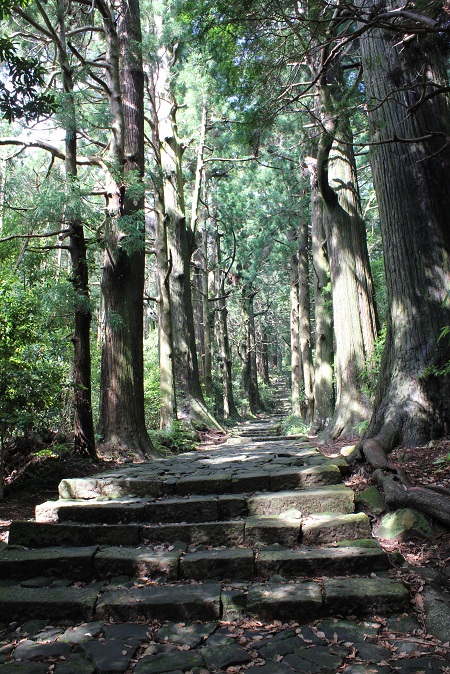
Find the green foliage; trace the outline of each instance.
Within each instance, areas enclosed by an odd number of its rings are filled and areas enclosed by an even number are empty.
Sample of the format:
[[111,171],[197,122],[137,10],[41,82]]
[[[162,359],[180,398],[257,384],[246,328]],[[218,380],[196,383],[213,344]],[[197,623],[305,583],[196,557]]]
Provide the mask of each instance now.
[[0,280],[0,430],[2,442],[15,435],[28,433],[32,430],[48,428],[54,424],[61,425],[63,402],[69,395],[67,355],[65,351],[65,345],[57,334],[49,335],[49,317],[45,307],[46,296],[42,289],[34,287],[26,288],[15,279],[7,279]]
[[379,335],[375,343],[374,351],[366,364],[366,367],[361,374],[362,384],[364,393],[370,396],[374,394],[378,380],[383,352],[385,344],[387,327],[385,324],[380,331]]
[[441,465],[450,464],[450,453],[448,453],[444,456],[439,458],[433,462],[433,465],[437,465],[437,466]]
[[155,445],[165,453],[177,453],[188,452],[194,450],[198,443],[198,437],[194,430],[186,428],[181,422],[175,422],[170,430],[164,431],[160,430],[156,431],[151,431],[150,435]]
[[298,435],[307,434],[309,431],[309,425],[304,422],[302,418],[294,415],[291,415],[283,419],[280,429],[282,435]]
[[[6,72],[0,83],[0,111],[8,122],[21,119],[27,122],[35,120],[42,116],[52,113],[56,108],[56,100],[53,94],[40,91],[45,85],[45,68],[36,57],[28,56],[23,56],[19,54],[13,41],[7,37],[0,37],[0,62],[5,66]],[[0,8],[0,15],[5,11]]]
[[369,425],[369,420],[364,420],[358,423],[353,427],[357,434],[361,436],[365,433]]
[[159,362],[158,351],[158,340],[157,331],[153,331],[145,341],[144,346],[144,393],[145,415],[147,428],[152,429],[159,429],[161,400]]

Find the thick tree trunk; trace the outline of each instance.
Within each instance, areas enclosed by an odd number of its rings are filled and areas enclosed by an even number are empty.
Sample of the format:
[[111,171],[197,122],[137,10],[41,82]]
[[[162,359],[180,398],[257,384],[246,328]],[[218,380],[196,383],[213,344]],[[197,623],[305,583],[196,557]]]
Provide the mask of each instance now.
[[311,179],[311,211],[312,229],[311,234],[314,277],[315,329],[315,366],[314,389],[315,409],[311,432],[316,433],[322,431],[333,416],[334,406],[333,363],[333,339],[332,300],[329,288],[330,275],[326,249],[326,237],[323,222],[323,201],[318,190],[316,173],[313,168]]
[[[450,431],[450,374],[437,376],[437,371],[450,361],[450,343],[447,337],[440,339],[442,327],[450,325],[450,305],[448,298],[450,283],[450,167],[450,113],[448,93],[435,95],[439,86],[448,86],[443,60],[434,38],[418,35],[403,42],[398,34],[373,30],[361,39],[371,134],[376,143],[371,150],[371,162],[379,209],[384,252],[388,303],[387,335],[376,397],[376,408],[366,435],[375,439],[385,453],[395,444],[421,445]],[[388,442],[384,442],[386,425],[394,428]]]
[[[140,16],[138,0],[123,1],[118,15],[117,26],[113,11],[100,4],[107,38],[108,81],[112,127],[111,158],[115,165],[115,173],[123,176],[122,184],[111,174],[108,190],[108,204],[109,218],[101,286],[104,300],[105,327],[103,336],[102,355],[99,429],[104,441],[125,447],[139,456],[150,456],[156,454],[145,426],[143,380],[143,299],[145,262],[144,235],[144,192],[142,182],[144,167],[144,135],[143,94],[144,77],[142,65]],[[133,196],[127,196],[126,182],[134,183]]]
[[[147,78],[147,89],[150,106],[150,123],[152,134],[152,142],[156,168],[153,176],[154,196],[156,215],[155,250],[158,293],[158,347],[161,395],[160,428],[164,430],[170,430],[177,418],[177,407],[175,383],[173,330],[172,323],[172,306],[170,288],[170,275],[172,271],[172,260],[169,256],[167,240],[167,221],[164,200],[164,193],[159,134],[158,112],[161,93],[156,88],[164,83],[151,71]],[[151,30],[148,25],[147,31]]]
[[309,235],[307,222],[305,221],[300,225],[299,234],[299,241],[298,264],[299,272],[298,276],[299,282],[299,337],[304,387],[304,403],[305,407],[304,420],[308,422],[312,422],[314,415],[314,371],[312,358],[311,339],[310,304],[309,251]]
[[291,357],[291,406],[293,415],[299,417],[301,412],[301,392],[303,381],[303,370],[301,366],[300,344],[299,333],[299,308],[298,285],[298,276],[299,272],[298,263],[298,252],[291,254],[289,262],[290,278],[290,335]]
[[[347,120],[341,111],[339,120],[336,115],[328,84],[322,83],[320,87],[323,131],[320,139],[317,166],[318,185],[324,204],[324,222],[327,240],[333,303],[333,320],[335,339],[336,406],[333,417],[326,430],[326,436],[332,439],[354,435],[357,424],[370,418],[372,409],[370,400],[361,387],[361,375],[366,366],[367,359],[372,353],[377,333],[376,315],[364,223],[361,216],[350,128]],[[340,141],[333,146],[337,133]]]
[[[167,220],[167,233],[169,254],[172,264],[170,283],[174,348],[174,366],[178,416],[198,426],[222,429],[206,408],[200,384],[193,317],[190,272],[190,261],[193,250],[192,232],[186,226],[183,179],[181,166],[183,149],[178,136],[176,117],[176,105],[171,87],[170,69],[173,57],[168,46],[161,43],[158,53],[158,82],[155,88],[159,95],[158,110],[159,149],[163,182],[165,213]],[[156,31],[160,40],[162,35],[162,17],[155,17]]]
[[66,157],[65,162],[68,210],[66,226],[70,230],[69,241],[69,249],[72,267],[72,281],[75,297],[74,334],[72,340],[74,347],[74,358],[73,362],[74,412],[73,430],[74,434],[74,450],[97,459],[91,398],[91,363],[90,340],[91,315],[88,275],[87,252],[83,226],[81,220],[81,202],[77,187],[77,128],[72,71],[67,55],[65,21],[65,6],[63,1],[59,1],[57,6],[58,22],[58,37],[57,48],[65,98],[65,151]]

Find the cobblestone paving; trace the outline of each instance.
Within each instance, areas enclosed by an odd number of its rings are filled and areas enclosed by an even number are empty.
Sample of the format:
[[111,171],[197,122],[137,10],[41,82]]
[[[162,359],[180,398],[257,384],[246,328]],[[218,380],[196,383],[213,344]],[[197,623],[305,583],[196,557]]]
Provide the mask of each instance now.
[[276,428],[270,420],[242,426],[243,436],[232,438],[220,448],[126,467],[83,480],[64,480],[60,487],[60,502],[38,506],[36,522],[17,523],[11,529],[10,547],[0,555],[0,674],[102,674],[227,673],[274,674],[335,672],[393,674],[450,673],[449,647],[427,634],[408,612],[392,614],[388,607],[407,609],[407,595],[402,585],[388,578],[388,561],[370,537],[367,517],[353,512],[353,494],[339,483],[346,464],[324,459],[313,445],[296,440],[275,439]]

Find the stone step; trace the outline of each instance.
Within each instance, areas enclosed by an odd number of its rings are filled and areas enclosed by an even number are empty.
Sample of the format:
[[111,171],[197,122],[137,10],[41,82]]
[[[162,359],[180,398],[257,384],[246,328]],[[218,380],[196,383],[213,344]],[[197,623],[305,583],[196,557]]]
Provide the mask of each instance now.
[[97,587],[35,588],[0,586],[0,613],[3,622],[43,619],[55,622],[61,620],[82,621],[95,620],[129,622],[155,620],[188,621],[233,620],[248,616],[266,620],[308,620],[340,614],[364,617],[376,612],[384,614],[403,611],[408,608],[409,594],[405,587],[397,581],[386,578],[349,577],[343,580],[327,579],[322,582],[251,583],[244,587],[223,586],[220,582],[207,583],[164,585],[144,585],[140,587],[119,587],[111,585],[101,589]]
[[[285,490],[274,493],[207,495],[161,499],[121,498],[110,500],[63,500],[52,501],[36,506],[35,519],[39,522],[77,522],[115,524],[142,523],[152,524],[182,522],[190,523],[220,521],[248,516],[277,515],[294,508],[305,516],[317,513],[352,513],[354,509],[354,492],[342,484],[333,484],[328,486],[311,489]],[[289,477],[281,471],[272,477],[281,487]],[[328,473],[333,476],[337,475],[336,470]],[[314,474],[308,468],[308,475]]]
[[150,544],[164,543],[168,544],[173,541],[181,541],[189,545],[206,545],[257,546],[277,543],[286,546],[304,543],[308,545],[334,543],[345,540],[365,539],[371,537],[371,527],[369,519],[364,513],[338,514],[329,515],[319,514],[302,519],[299,513],[275,516],[256,516],[230,520],[193,523],[152,524],[88,524],[67,522],[53,523],[26,521],[12,521],[9,532],[9,545],[36,548],[56,546],[83,547],[99,545],[116,545],[119,540],[123,546],[136,546],[143,543]]
[[111,499],[127,497],[151,497],[176,496],[237,493],[259,490],[275,490],[293,488],[301,488],[340,483],[340,471],[343,465],[347,466],[345,460],[340,459],[336,461],[325,459],[314,447],[294,454],[287,454],[284,465],[276,455],[262,467],[260,461],[243,460],[232,469],[231,465],[208,467],[178,478],[152,475],[146,476],[144,471],[134,471],[130,474],[126,471],[117,471],[117,474],[107,473],[85,478],[63,479],[59,486],[59,495],[61,499],[92,499],[101,496]]
[[42,548],[35,550],[26,550],[15,548],[7,548],[0,553],[0,577],[4,580],[29,580],[52,577],[78,582],[104,579],[116,576],[127,576],[131,578],[163,578],[167,580],[237,580],[268,579],[277,573],[286,578],[335,574],[346,575],[384,570],[389,567],[389,561],[385,552],[378,547],[368,548],[356,545],[352,547],[305,547],[297,549],[286,548],[278,545],[258,548],[215,548],[197,551],[185,551],[188,546],[179,546],[175,549],[156,548],[144,546],[134,547]]

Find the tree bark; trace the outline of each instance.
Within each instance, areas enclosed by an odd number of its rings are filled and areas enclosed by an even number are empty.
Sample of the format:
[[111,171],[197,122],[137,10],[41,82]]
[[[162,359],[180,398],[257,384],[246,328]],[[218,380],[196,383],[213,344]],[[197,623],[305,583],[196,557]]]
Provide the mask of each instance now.
[[72,340],[74,348],[73,371],[74,403],[74,415],[73,426],[75,450],[92,458],[97,458],[92,410],[90,331],[92,317],[90,303],[86,241],[81,216],[81,206],[77,178],[77,126],[72,69],[68,59],[66,42],[65,5],[63,0],[59,0],[57,5],[58,39],[55,45],[58,55],[65,98],[65,159],[67,202],[67,227],[70,231],[69,240],[69,250],[72,267],[72,282],[74,290],[74,334]]
[[333,336],[332,303],[331,293],[329,289],[330,275],[326,247],[326,238],[323,220],[323,202],[318,190],[317,177],[314,166],[310,166],[311,173],[311,214],[312,226],[311,231],[314,280],[315,328],[315,366],[314,389],[315,409],[311,432],[317,433],[323,430],[332,418],[334,409],[333,362]]
[[364,222],[361,215],[350,126],[342,110],[338,112],[328,84],[323,81],[319,87],[322,102],[321,117],[323,129],[319,145],[317,164],[317,181],[324,205],[324,222],[327,240],[333,303],[333,321],[335,340],[336,405],[333,417],[326,429],[324,438],[350,437],[355,434],[357,424],[370,418],[372,407],[368,396],[364,394],[361,384],[361,375],[372,352],[377,334],[377,321]]
[[239,418],[239,414],[235,403],[232,384],[232,356],[228,331],[228,321],[227,317],[228,313],[225,287],[226,273],[222,268],[222,261],[220,241],[221,237],[217,228],[217,219],[214,217],[216,228],[217,272],[218,279],[217,288],[218,297],[217,304],[217,336],[221,361],[221,367],[223,391],[223,402],[224,418]]
[[[448,145],[450,134],[450,107],[447,93],[433,96],[440,86],[449,86],[437,38],[418,35],[403,42],[398,33],[389,34],[377,29],[362,37],[361,42],[372,139],[378,143],[371,149],[371,162],[380,215],[380,224],[384,250],[388,305],[387,335],[376,396],[375,410],[367,434],[387,453],[395,444],[420,445],[450,432],[450,374],[437,376],[438,370],[450,361],[450,345],[448,337],[440,339],[442,327],[450,325],[450,305],[447,297],[450,284],[450,149]],[[383,441],[387,424],[395,429],[387,442]]]
[[311,423],[314,416],[314,372],[312,359],[311,338],[310,305],[309,250],[309,240],[308,223],[305,221],[300,224],[299,235],[298,266],[299,270],[298,276],[299,282],[299,337],[304,387],[304,401],[305,409],[304,420]]
[[[144,139],[142,41],[138,0],[123,0],[117,15],[117,22],[112,8],[97,0],[97,4],[102,14],[107,42],[107,74],[112,131],[110,154],[113,169],[109,177],[107,207],[109,216],[101,285],[104,301],[105,326],[103,335],[102,352],[99,430],[104,441],[125,447],[140,457],[157,455],[145,427],[143,380],[143,300],[145,264],[144,195],[142,180],[144,169]],[[133,185],[132,195],[127,192],[127,185],[130,181]]]
[[[289,263],[290,277],[290,335],[291,357],[291,406],[293,416],[300,417],[301,409],[301,392],[303,381],[303,370],[301,366],[301,361],[299,331],[299,316],[298,277],[299,273],[298,262],[298,251],[290,255]],[[297,239],[297,232],[295,232],[295,239]],[[291,235],[291,241],[294,236]]]
[[242,293],[242,305],[244,332],[242,347],[243,364],[242,379],[244,395],[248,399],[250,411],[253,415],[262,409],[259,393],[257,373],[256,354],[256,340],[254,310],[254,299],[256,292],[249,281],[243,284]]
[[164,202],[167,225],[168,250],[172,263],[170,283],[174,348],[174,368],[176,388],[178,417],[198,426],[222,429],[207,409],[204,401],[200,383],[193,317],[190,272],[190,259],[194,249],[193,234],[186,226],[182,164],[183,147],[178,136],[176,117],[176,104],[171,85],[170,71],[175,55],[162,39],[162,17],[155,16],[156,33],[161,42],[158,52],[157,84],[155,88],[159,97],[157,102],[158,118],[159,149],[163,182]]

